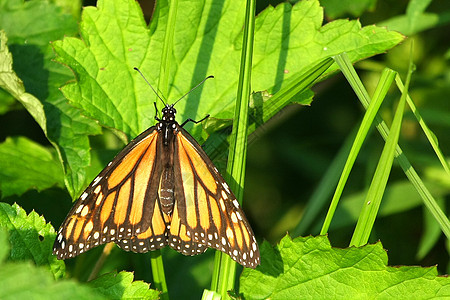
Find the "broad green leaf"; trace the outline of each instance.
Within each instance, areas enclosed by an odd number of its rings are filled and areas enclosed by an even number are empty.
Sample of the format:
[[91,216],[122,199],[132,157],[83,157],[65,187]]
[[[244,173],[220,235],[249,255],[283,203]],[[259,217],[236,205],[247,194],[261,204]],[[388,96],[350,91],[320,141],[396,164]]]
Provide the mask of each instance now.
[[0,279],[1,285],[0,294],[0,298],[9,300],[22,299],[44,300],[53,299],[112,299],[102,295],[86,286],[73,281],[65,280],[55,281],[50,272],[41,267],[37,267],[29,262],[18,262],[16,263],[5,263],[0,265]]
[[64,187],[63,174],[61,165],[56,157],[56,152],[42,146],[24,137],[15,137],[13,138],[7,138],[4,143],[0,143],[0,189],[2,197],[6,197],[14,194],[19,196],[32,187],[40,191],[55,185],[60,187]]
[[[97,8],[85,8],[80,26],[83,40],[70,37],[54,43],[59,61],[72,67],[79,82],[67,85],[63,88],[64,95],[76,106],[83,109],[85,114],[100,121],[104,126],[113,127],[124,132],[131,138],[155,123],[153,102],[156,98],[144,81],[132,68],[138,66],[151,83],[156,87],[166,18],[166,2],[160,0],[149,30],[144,22],[140,8],[134,1],[98,1]],[[397,33],[373,26],[362,28],[358,21],[339,20],[323,26],[323,13],[318,1],[303,1],[293,6],[284,2],[275,8],[269,7],[256,18],[256,27],[252,79],[252,89],[256,91],[268,90],[272,94],[281,89],[293,76],[306,72],[305,68],[330,56],[346,51],[353,61],[383,52],[399,43],[404,38]],[[164,95],[170,104],[208,75],[214,75],[215,79],[207,82],[199,89],[177,104],[180,121],[189,118],[197,119],[209,114],[216,118],[232,118],[236,92],[242,36],[244,2],[233,3],[226,1],[220,5],[212,5],[212,1],[198,2],[180,1],[174,40],[179,42],[174,45],[172,70],[171,74],[172,80],[168,95]]]
[[286,235],[276,247],[272,248],[268,243],[264,243],[261,248],[262,256],[262,264],[255,270],[245,269],[240,280],[240,292],[248,299],[298,299],[302,298],[325,299],[331,298],[344,299],[393,298],[410,299],[442,297],[450,297],[450,278],[438,276],[436,267],[399,266],[393,267],[387,266],[388,258],[386,252],[382,247],[381,243],[343,249],[332,248],[326,236],[310,237],[300,237],[293,240]]
[[96,295],[95,291],[83,286],[79,285],[72,281],[61,281],[56,282],[51,272],[41,267],[39,267],[29,262],[18,262],[4,261],[10,255],[10,242],[8,239],[7,229],[1,226],[0,227],[0,299],[67,299],[71,298],[84,299],[105,299],[99,295]]
[[16,75],[12,68],[12,56],[7,46],[7,42],[8,40],[4,31],[0,29],[0,87],[12,95],[16,99],[22,103],[22,105],[26,108],[43,130],[45,132],[47,131],[46,122],[43,106],[37,98],[30,94],[25,92],[25,88],[22,81]]
[[[2,287],[0,291],[0,299],[5,299],[5,294],[12,299],[19,299],[25,295],[37,295],[38,299],[52,299],[51,292],[61,296],[56,299],[65,298],[96,299],[103,295],[108,299],[138,298],[143,299],[157,299],[158,291],[150,290],[148,284],[141,281],[133,281],[133,273],[122,272],[115,274],[107,274],[89,283],[88,286],[66,281],[55,282],[51,275],[56,278],[62,277],[64,270],[64,262],[56,259],[56,256],[52,255],[52,247],[56,234],[51,224],[46,223],[44,218],[39,216],[34,211],[27,215],[25,211],[16,204],[11,206],[5,203],[0,203],[0,248],[7,250],[11,248],[9,259],[7,263],[0,266],[0,280]],[[28,263],[17,263],[17,261],[32,260],[36,265],[49,268],[51,273],[43,268],[37,268]],[[9,243],[1,236],[5,230],[9,235]],[[74,290],[72,294],[66,294],[66,287],[69,291]],[[7,285],[10,289],[4,289]]]
[[[99,134],[101,129],[95,122],[85,117],[76,109],[70,106],[59,90],[62,85],[73,78],[71,71],[53,61],[54,54],[49,42],[56,39],[75,34],[77,22],[72,16],[62,13],[60,8],[45,1],[40,1],[0,0],[0,28],[4,29],[9,38],[9,46],[12,56],[8,53],[8,49],[3,43],[0,52],[0,60],[3,72],[0,76],[1,87],[19,100],[36,120],[57,150],[65,172],[65,183],[72,197],[76,197],[85,185],[86,168],[90,163],[89,144],[88,135]],[[6,36],[2,35],[0,38],[2,43],[6,42]],[[11,70],[14,60],[14,71]]]
[[88,285],[95,290],[111,299],[128,299],[132,298],[137,299],[159,299],[159,291],[155,290],[149,289],[149,284],[142,281],[133,281],[134,277],[132,273],[123,271],[118,273],[109,273],[89,282]]
[[10,260],[15,261],[30,260],[39,266],[45,266],[49,268],[55,278],[60,278],[63,276],[65,267],[64,262],[56,259],[56,256],[52,255],[52,250],[53,244],[56,234],[54,229],[51,224],[46,223],[45,219],[33,211],[27,215],[25,211],[16,204],[12,205],[4,203],[0,203],[0,228],[6,229],[9,234],[9,240],[11,249]]
[[61,13],[61,8],[46,1],[38,1],[34,0],[30,1],[16,0],[0,0],[0,21],[1,27],[7,32],[11,43],[25,45],[34,45],[47,46],[49,41],[60,38],[64,34],[74,30],[76,24],[71,16],[67,14]]

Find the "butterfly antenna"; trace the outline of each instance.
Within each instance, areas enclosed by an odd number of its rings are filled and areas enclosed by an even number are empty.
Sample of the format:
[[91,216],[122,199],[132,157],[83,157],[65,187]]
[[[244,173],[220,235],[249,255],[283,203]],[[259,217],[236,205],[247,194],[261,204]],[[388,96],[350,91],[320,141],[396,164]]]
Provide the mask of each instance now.
[[194,87],[188,92],[185,94],[174,103],[173,102],[173,106],[182,99],[190,93],[196,89],[206,81],[208,79],[213,78],[215,77],[211,75],[209,76],[204,79]]
[[136,67],[134,67],[134,70],[138,71],[143,78],[151,88],[157,96],[162,102],[165,106],[166,105],[165,101],[164,101],[153,87],[146,78],[140,70]]

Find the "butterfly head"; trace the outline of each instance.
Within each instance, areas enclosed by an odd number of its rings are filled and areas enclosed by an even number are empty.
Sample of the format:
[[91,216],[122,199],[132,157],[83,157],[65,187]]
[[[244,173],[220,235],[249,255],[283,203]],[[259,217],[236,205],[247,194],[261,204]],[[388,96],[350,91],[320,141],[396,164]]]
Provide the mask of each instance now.
[[176,108],[175,110],[174,105],[173,103],[172,105],[166,104],[164,108],[162,110],[162,120],[167,122],[171,122],[175,121]]

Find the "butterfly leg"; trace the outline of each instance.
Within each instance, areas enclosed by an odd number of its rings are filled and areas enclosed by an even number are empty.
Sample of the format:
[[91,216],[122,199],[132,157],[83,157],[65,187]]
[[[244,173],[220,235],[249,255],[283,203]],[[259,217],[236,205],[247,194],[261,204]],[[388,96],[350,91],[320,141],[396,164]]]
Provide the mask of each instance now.
[[191,122],[195,123],[196,124],[200,123],[208,118],[210,116],[209,114],[205,116],[205,117],[198,121],[196,121],[190,118],[184,121],[180,126],[183,127],[186,123]]
[[155,121],[156,119],[159,123],[161,120],[158,116],[158,111],[157,107],[156,102],[154,102],[155,110]]

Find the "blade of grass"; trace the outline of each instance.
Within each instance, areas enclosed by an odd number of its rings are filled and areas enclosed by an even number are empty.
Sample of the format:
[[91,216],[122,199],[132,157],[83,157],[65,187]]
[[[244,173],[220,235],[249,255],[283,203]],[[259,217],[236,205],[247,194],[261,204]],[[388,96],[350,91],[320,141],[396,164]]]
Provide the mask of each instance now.
[[[322,235],[327,234],[330,224],[348,178],[357,156],[372,125],[375,117],[390,87],[394,80],[396,73],[395,71],[386,68],[383,71],[373,97],[361,123],[360,127],[357,133],[340,178],[329,208],[327,215],[320,233]],[[351,64],[350,60],[345,62],[345,63]],[[354,78],[355,84],[358,84]],[[356,72],[353,76],[357,76]]]
[[[161,95],[168,95],[169,75],[170,65],[171,61],[170,56],[173,52],[173,41],[178,5],[178,0],[171,0],[169,4],[168,20],[167,23],[163,47],[161,62],[159,75],[158,90],[161,91]],[[156,288],[161,291],[160,297],[164,300],[169,299],[169,296],[164,271],[162,255],[160,250],[151,251],[151,266],[154,283]]]
[[[422,118],[414,103],[408,94],[406,100],[409,106],[419,123],[422,129],[429,141],[438,158],[447,174],[450,176],[450,168],[448,163],[445,158],[445,157],[439,147],[439,143],[436,136],[434,134],[428,127]],[[398,87],[400,91],[403,91],[404,87],[402,82],[400,76],[397,76],[395,80]]]
[[[433,197],[422,181],[413,167],[398,144],[396,147],[396,159],[407,177],[413,185],[423,200],[425,205],[430,211],[438,222],[442,230],[449,240],[450,238],[450,222],[438,205]],[[367,108],[370,102],[367,91],[366,91],[361,83],[358,87],[352,87],[357,94],[358,98],[362,104],[364,108]],[[377,113],[376,120],[376,127],[383,139],[386,141],[389,134],[389,130],[387,126],[380,116]],[[344,53],[335,57],[336,62],[340,65],[343,64],[343,60],[348,59],[347,55]],[[344,76],[348,76],[348,72],[343,72]],[[351,67],[355,73],[356,73],[351,65]],[[357,78],[356,78],[359,82],[361,81]]]
[[[235,193],[237,200],[242,204],[243,191],[245,172],[245,165],[247,149],[248,115],[251,87],[251,76],[252,62],[253,44],[255,21],[255,0],[247,0],[245,15],[243,42],[241,57],[240,77],[239,78],[236,104],[231,138],[227,171],[230,187]],[[233,289],[235,280],[236,264],[229,256],[225,255],[220,252],[216,252],[216,262],[220,259],[220,264],[215,264],[211,289],[222,295],[222,299],[228,298],[227,291]]]
[[[446,236],[449,241],[450,239],[450,222],[448,218],[443,211],[436,200],[431,194],[415,172],[414,169],[411,168],[414,173],[410,176],[407,175],[408,177],[416,188],[423,199],[425,205],[430,212],[439,224],[440,227]],[[443,163],[444,169],[448,170],[448,166],[438,146],[438,142],[434,135],[428,128],[421,117],[416,108],[412,100],[409,96],[406,99],[409,105],[412,105],[411,108],[423,129],[425,133],[429,139],[433,146],[440,160],[443,159],[445,163]],[[403,85],[400,78],[396,78],[397,84],[401,91],[403,92]],[[398,158],[399,162],[404,159],[406,160],[406,158],[403,154],[402,156]]]
[[367,243],[376,218],[392,167],[395,155],[395,149],[399,138],[406,100],[407,91],[413,69],[413,64],[411,59],[406,83],[406,87],[400,99],[392,124],[391,129],[383,150],[366,198],[361,212],[359,216],[355,230],[350,243],[350,246],[361,246]]

